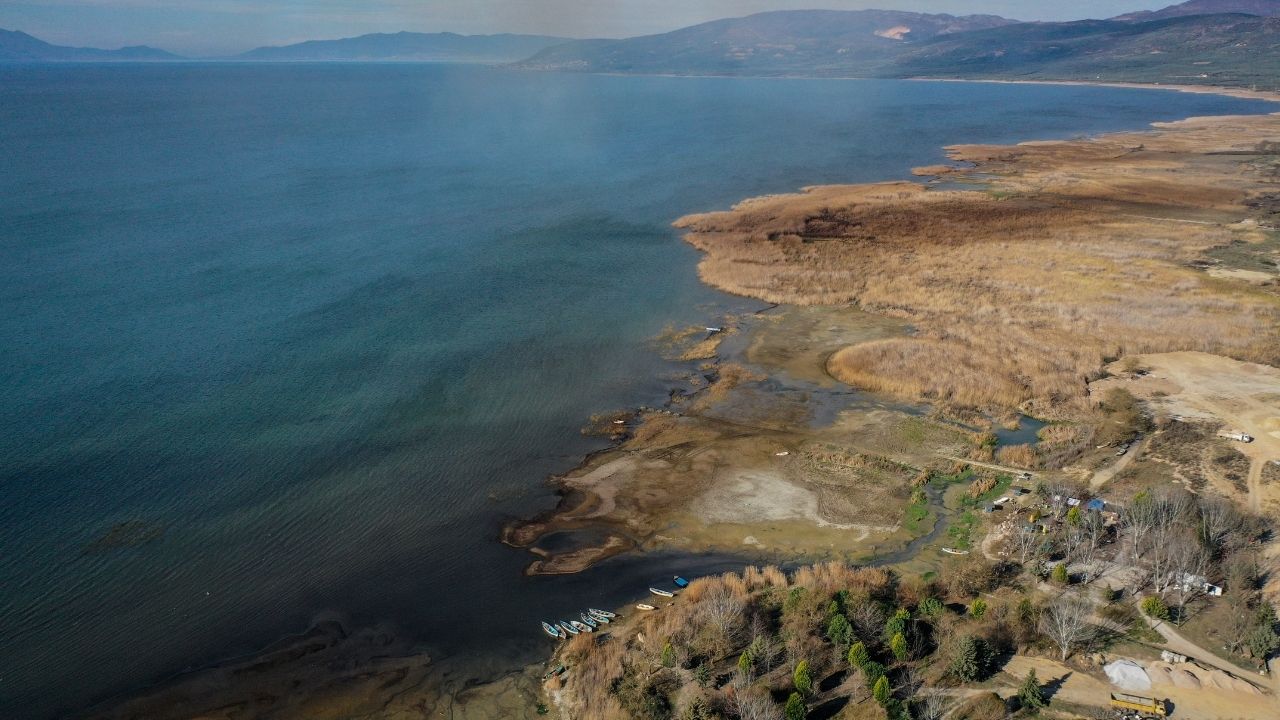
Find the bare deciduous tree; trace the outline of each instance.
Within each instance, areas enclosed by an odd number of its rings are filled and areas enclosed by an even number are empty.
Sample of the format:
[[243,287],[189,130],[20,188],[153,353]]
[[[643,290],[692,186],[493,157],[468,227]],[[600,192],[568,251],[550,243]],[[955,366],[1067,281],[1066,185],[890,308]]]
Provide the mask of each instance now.
[[1210,562],[1209,552],[1200,544],[1199,539],[1188,533],[1184,533],[1174,539],[1171,550],[1171,569],[1173,577],[1172,585],[1178,609],[1179,622],[1183,622],[1186,604],[1204,592],[1203,586]]
[[1041,616],[1040,624],[1042,632],[1052,640],[1060,648],[1060,659],[1065,661],[1075,649],[1086,646],[1093,633],[1093,627],[1088,623],[1093,608],[1088,601],[1072,593],[1067,593],[1060,596],[1048,606]]
[[1010,551],[1017,556],[1020,564],[1025,565],[1030,560],[1036,558],[1039,553],[1043,540],[1042,534],[1026,527],[1019,527],[1009,540]]
[[925,695],[922,700],[917,706],[917,717],[921,720],[941,720],[947,713],[951,704],[951,700],[948,696],[937,693],[930,693]]
[[781,720],[783,714],[780,707],[772,700],[766,692],[756,691],[749,691],[745,688],[741,688],[741,692],[736,693],[733,705],[733,709],[740,720]]

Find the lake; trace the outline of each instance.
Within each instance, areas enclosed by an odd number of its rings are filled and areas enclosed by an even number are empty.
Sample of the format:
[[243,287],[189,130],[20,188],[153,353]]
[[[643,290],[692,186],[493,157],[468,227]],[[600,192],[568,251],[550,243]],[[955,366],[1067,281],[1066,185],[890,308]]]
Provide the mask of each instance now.
[[618,77],[524,73],[472,65],[0,65],[0,491],[0,717],[49,718],[220,658],[253,651],[324,616],[356,626],[385,623],[436,655],[483,654],[514,665],[546,652],[538,619],[639,597],[649,580],[729,562],[722,558],[619,558],[579,577],[528,579],[520,571],[531,557],[495,541],[503,521],[554,505],[546,479],[603,445],[578,433],[591,413],[662,402],[681,366],[660,359],[649,340],[666,326],[715,324],[726,311],[760,306],[699,285],[695,254],[668,225],[679,216],[809,184],[906,178],[911,167],[940,162],[946,143],[1062,138],[1196,115],[1271,111],[1266,102],[1133,89],[878,81]]

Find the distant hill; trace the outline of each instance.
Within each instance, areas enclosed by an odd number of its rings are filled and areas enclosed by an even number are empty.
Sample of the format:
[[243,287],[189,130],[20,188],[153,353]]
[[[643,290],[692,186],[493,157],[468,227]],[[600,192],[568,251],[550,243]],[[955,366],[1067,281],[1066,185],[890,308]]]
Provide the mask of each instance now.
[[0,29],[0,62],[83,62],[106,61],[164,61],[183,60],[180,56],[155,48],[144,46],[134,46],[111,50],[59,46],[45,42],[23,32]]
[[427,33],[400,32],[391,34],[380,33],[335,40],[318,40],[283,46],[258,48],[230,59],[249,61],[434,61],[509,63],[531,56],[549,47],[569,42],[566,38],[531,35],[506,34],[465,36],[452,33]]
[[1243,14],[1267,17],[1280,16],[1280,0],[1190,0],[1186,2],[1154,11],[1145,11],[1130,13],[1118,16],[1112,19],[1123,21],[1146,21],[1196,15],[1231,14]]
[[895,59],[892,64],[880,69],[880,74],[906,76],[1031,79],[1092,79],[1179,84],[1218,84],[1275,88],[1280,84],[1280,18],[1235,15],[1186,16],[1144,22],[1097,20],[1063,23],[1026,23],[937,39]]
[[958,16],[875,10],[853,11],[811,10],[770,12],[709,22],[662,34],[619,40],[575,41],[547,49],[518,64],[523,68],[599,72],[700,74],[824,75],[861,74],[881,65],[910,47],[940,36],[1008,25],[1017,21],[989,15]]

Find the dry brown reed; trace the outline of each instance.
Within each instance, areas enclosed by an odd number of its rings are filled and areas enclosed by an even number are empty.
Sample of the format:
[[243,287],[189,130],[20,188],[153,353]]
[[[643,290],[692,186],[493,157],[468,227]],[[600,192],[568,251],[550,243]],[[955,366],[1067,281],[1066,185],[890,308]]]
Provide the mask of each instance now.
[[1245,215],[1245,197],[1266,185],[1256,170],[1208,154],[1267,132],[1280,132],[1280,117],[1249,119],[1249,133],[1233,127],[1240,137],[1201,124],[1174,125],[1154,135],[1000,148],[958,148],[952,154],[1002,173],[994,188],[1017,196],[971,191],[930,191],[912,182],[809,188],[802,194],[752,199],[727,212],[690,216],[679,221],[689,242],[706,253],[698,271],[707,282],[728,291],[784,304],[858,304],[867,309],[907,320],[917,329],[911,337],[877,340],[842,349],[831,358],[828,369],[840,379],[860,387],[901,396],[976,405],[1013,407],[1031,400],[1048,407],[1081,406],[1086,384],[1108,359],[1128,354],[1196,350],[1272,364],[1280,360],[1280,300],[1255,288],[1210,277],[1190,265],[1209,248],[1249,238],[1249,232],[1222,225],[1165,221],[1208,213]]
[[998,461],[1002,464],[1023,468],[1033,468],[1037,466],[1038,456],[1035,447],[1029,444],[1019,444],[999,448],[996,453]]

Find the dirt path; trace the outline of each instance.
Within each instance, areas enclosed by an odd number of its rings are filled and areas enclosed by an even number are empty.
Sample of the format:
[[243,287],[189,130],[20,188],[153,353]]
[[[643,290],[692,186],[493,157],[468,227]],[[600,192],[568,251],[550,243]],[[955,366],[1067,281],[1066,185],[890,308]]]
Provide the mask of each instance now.
[[1101,487],[1135,460],[1138,455],[1145,450],[1149,439],[1144,438],[1116,461],[1109,466],[1095,471],[1090,480],[1090,487],[1095,490]]
[[956,456],[944,456],[945,459],[974,466],[1011,474],[1016,477],[1027,471],[1024,469],[977,461]]
[[[1255,684],[1270,687],[1271,683],[1266,679],[1259,676],[1220,658],[1209,650],[1200,646],[1185,638],[1169,623],[1161,621],[1154,621],[1151,626],[1164,638],[1164,647],[1176,653],[1184,655],[1202,665],[1209,666],[1245,679]],[[1134,605],[1140,609],[1140,600],[1135,599]]]

